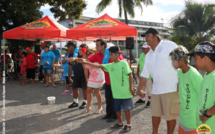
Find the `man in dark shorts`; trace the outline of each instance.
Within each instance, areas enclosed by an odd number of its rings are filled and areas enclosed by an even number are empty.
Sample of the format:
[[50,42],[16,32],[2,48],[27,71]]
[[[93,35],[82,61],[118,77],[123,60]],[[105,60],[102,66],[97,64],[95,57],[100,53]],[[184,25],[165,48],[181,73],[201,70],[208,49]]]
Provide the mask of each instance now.
[[[33,52],[31,52],[31,48],[29,47],[26,48],[27,54],[26,58],[27,66],[27,78],[29,82],[29,83],[34,84],[35,80],[35,73],[36,67],[36,63],[35,63],[38,59],[39,58],[37,54]],[[31,79],[32,81],[32,82],[30,81]]]
[[[70,81],[73,81],[73,86],[72,84],[73,92],[73,103],[67,108],[72,108],[77,107],[79,106],[78,102],[79,90],[77,89],[82,88],[83,92],[83,102],[79,109],[84,109],[86,107],[87,101],[87,85],[84,73],[84,71],[83,67],[81,63],[77,63],[76,61],[73,61],[69,63],[70,67],[69,68],[69,77]],[[73,55],[77,55],[78,58],[82,57],[77,53],[78,54],[73,54],[75,53],[74,50],[76,49],[77,43],[74,41],[69,41],[67,45],[68,50],[72,50],[69,52],[73,53],[69,55],[69,59],[71,57],[76,57]],[[74,75],[73,80],[71,80],[72,73],[73,71]]]

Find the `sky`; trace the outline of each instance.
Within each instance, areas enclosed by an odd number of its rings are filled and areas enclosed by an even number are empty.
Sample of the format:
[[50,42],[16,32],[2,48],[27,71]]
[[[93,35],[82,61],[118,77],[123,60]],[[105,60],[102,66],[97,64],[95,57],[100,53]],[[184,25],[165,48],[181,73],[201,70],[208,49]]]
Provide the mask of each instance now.
[[[143,10],[142,14],[141,11],[137,6],[135,9],[135,17],[133,18],[128,17],[133,20],[147,21],[164,23],[165,26],[171,27],[170,23],[173,18],[175,17],[185,9],[185,0],[153,0],[153,5],[151,6],[147,6],[143,5]],[[101,1],[99,0],[86,0],[87,4],[87,6],[82,15],[84,16],[97,18],[105,14],[106,13],[110,16],[114,18],[119,18],[119,12],[117,2],[117,0],[113,0],[110,6],[109,6],[102,12],[98,14],[95,10],[96,9],[96,5]],[[47,15],[51,17],[53,19],[57,21],[58,20],[54,18],[52,13],[49,11],[50,7],[49,5],[44,5],[46,6],[42,6],[40,10],[43,12],[43,17]],[[193,1],[205,4],[210,3],[214,3],[215,5],[215,0],[191,0]],[[124,15],[122,13],[122,19],[124,19]]]

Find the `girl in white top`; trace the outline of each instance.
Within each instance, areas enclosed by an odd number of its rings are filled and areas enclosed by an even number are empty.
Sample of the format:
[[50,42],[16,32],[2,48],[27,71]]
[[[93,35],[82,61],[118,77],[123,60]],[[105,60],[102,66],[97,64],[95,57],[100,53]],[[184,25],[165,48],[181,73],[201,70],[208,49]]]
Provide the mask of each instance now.
[[[86,110],[83,111],[84,114],[89,112],[91,109],[92,92],[94,91],[95,94],[98,102],[98,106],[96,111],[93,113],[97,114],[101,113],[102,109],[101,103],[102,105],[102,100],[100,90],[102,86],[105,82],[104,71],[103,73],[102,69],[93,67],[88,65],[84,65],[83,63],[83,65],[85,76],[87,83],[87,105]],[[88,46],[85,44],[81,44],[79,48],[79,54],[83,56],[84,59],[87,59],[90,53],[89,54]]]

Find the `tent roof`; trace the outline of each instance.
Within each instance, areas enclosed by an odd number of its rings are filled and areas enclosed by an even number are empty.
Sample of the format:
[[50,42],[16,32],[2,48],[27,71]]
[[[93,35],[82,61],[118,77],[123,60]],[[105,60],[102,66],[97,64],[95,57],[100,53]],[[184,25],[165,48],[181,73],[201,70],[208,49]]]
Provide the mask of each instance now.
[[43,18],[38,20],[24,25],[7,31],[3,32],[3,38],[6,39],[10,39],[25,40],[34,41],[38,40],[45,41],[59,41],[60,39],[60,37],[65,39],[66,37],[66,30],[68,30],[68,29],[57,22],[53,20],[48,16],[46,16]]
[[81,40],[95,40],[99,38],[101,38],[107,40],[125,40],[126,37],[136,37],[137,35],[137,29],[133,27],[127,25],[121,22],[110,17],[109,15],[105,14],[104,15],[100,17],[82,25],[69,30],[67,30],[67,37],[68,39]]

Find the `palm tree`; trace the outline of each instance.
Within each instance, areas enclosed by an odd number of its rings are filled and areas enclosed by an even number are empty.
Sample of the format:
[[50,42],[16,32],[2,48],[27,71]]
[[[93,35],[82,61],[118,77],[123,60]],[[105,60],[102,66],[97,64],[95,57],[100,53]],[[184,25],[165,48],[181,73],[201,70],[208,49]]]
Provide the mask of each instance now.
[[[186,46],[187,45],[194,45],[199,43],[203,41],[211,41],[212,39],[215,35],[215,4],[201,4],[193,2],[188,1],[187,3],[186,1],[186,6],[185,10],[180,13],[172,22],[172,25],[175,32],[175,38],[179,39],[178,42],[179,43]],[[192,44],[186,44],[186,42],[184,42],[184,39],[189,42]]]
[[[125,22],[127,25],[128,23],[128,19],[127,14],[129,14],[133,19],[135,16],[134,8],[135,6],[140,8],[141,10],[141,14],[143,11],[142,3],[143,4],[147,6],[148,5],[152,5],[152,0],[118,0],[119,12],[119,17],[122,17],[122,12],[124,12]],[[102,12],[105,8],[111,4],[112,0],[101,0],[101,2],[97,5],[96,10],[97,14],[98,13]],[[130,55],[133,62],[137,62],[136,61],[134,57],[132,52],[131,55]]]
[[[128,19],[127,14],[129,14],[133,19],[135,16],[134,7],[136,6],[140,8],[141,10],[141,14],[143,11],[142,3],[143,4],[147,6],[148,5],[152,5],[152,0],[118,0],[119,12],[119,17],[122,17],[122,11],[124,12],[125,22],[127,25],[128,23]],[[96,10],[97,14],[98,13],[102,12],[105,8],[111,4],[112,0],[101,0],[101,2],[97,5]]]

